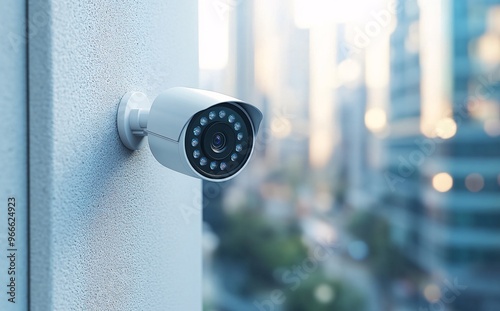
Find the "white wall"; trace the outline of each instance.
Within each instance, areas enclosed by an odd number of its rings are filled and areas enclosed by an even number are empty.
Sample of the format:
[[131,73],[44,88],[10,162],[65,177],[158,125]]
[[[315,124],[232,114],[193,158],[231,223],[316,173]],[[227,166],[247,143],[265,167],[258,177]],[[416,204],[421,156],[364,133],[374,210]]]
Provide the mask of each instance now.
[[196,210],[200,208],[201,183],[194,179],[180,175],[163,167],[155,161],[147,148],[137,152],[131,152],[121,145],[116,129],[115,118],[119,98],[126,92],[132,90],[144,91],[153,99],[163,89],[173,86],[197,86],[197,1],[151,0],[89,1],[29,0],[30,35],[29,40],[29,86],[30,128],[31,310],[169,310],[192,311],[201,310],[201,213],[194,213],[186,221],[180,208]]
[[[27,278],[28,239],[27,234],[27,187],[27,70],[25,36],[25,27],[26,5],[24,1],[16,1],[0,0],[0,106],[1,110],[0,135],[0,286],[0,310],[16,311],[27,310],[28,283]],[[11,197],[15,198],[15,217],[16,221],[15,240],[16,258],[15,275],[7,273],[10,263],[7,257],[9,255],[7,239],[7,212],[8,200]],[[16,291],[15,304],[8,302],[7,286],[10,282],[10,277],[15,277]]]

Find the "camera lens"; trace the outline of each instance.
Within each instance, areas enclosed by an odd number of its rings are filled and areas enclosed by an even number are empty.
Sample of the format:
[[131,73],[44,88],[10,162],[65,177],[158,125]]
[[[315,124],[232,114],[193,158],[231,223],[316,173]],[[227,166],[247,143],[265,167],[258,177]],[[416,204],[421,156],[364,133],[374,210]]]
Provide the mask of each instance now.
[[214,152],[218,153],[223,152],[226,146],[226,137],[223,133],[219,132],[218,132],[213,135],[211,144],[211,148]]
[[201,136],[202,143],[201,144],[202,150],[204,154],[209,156],[212,159],[219,161],[226,159],[230,154],[234,148],[236,137],[234,130],[227,124],[223,122],[216,120],[216,121],[209,123]]

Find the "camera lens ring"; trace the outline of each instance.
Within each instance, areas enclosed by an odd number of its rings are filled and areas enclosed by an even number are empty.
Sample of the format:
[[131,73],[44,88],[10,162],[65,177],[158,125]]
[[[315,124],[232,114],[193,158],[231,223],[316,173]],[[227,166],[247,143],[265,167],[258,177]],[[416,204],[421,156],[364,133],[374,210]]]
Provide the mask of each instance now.
[[[237,103],[226,102],[218,104],[199,112],[193,116],[187,126],[184,145],[186,156],[188,158],[190,166],[199,174],[210,179],[224,179],[230,177],[240,171],[247,162],[251,155],[254,144],[254,129],[249,116]],[[192,144],[192,138],[199,138],[199,144]],[[241,123],[241,128],[233,126],[237,122]],[[217,135],[220,135],[221,141],[219,141]],[[193,154],[199,155],[194,159]],[[201,131],[196,128],[200,127]],[[225,137],[225,144],[223,141]]]

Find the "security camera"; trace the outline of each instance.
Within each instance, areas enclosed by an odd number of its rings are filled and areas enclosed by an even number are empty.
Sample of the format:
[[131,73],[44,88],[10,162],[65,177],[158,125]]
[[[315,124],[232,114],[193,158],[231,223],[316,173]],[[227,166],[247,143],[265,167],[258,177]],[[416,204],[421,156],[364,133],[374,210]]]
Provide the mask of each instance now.
[[256,107],[235,98],[209,91],[183,87],[175,87],[160,93],[151,104],[147,96],[140,92],[127,92],[120,101],[117,117],[118,132],[123,144],[131,150],[139,150],[144,143],[144,137],[148,136],[148,144],[153,155],[159,163],[175,171],[191,176],[211,181],[219,182],[228,180],[236,176],[246,165],[254,150],[256,137],[262,118],[262,113]]

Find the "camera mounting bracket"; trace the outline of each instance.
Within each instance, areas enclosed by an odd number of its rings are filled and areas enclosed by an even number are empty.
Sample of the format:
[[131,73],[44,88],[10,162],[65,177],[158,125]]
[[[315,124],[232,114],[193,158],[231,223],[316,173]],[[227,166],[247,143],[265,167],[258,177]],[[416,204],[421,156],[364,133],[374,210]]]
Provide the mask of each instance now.
[[146,94],[136,91],[132,91],[126,93],[121,99],[119,104],[117,118],[117,124],[119,136],[123,144],[128,148],[132,150],[139,150],[144,144],[144,136],[147,136],[147,124],[151,103]]

